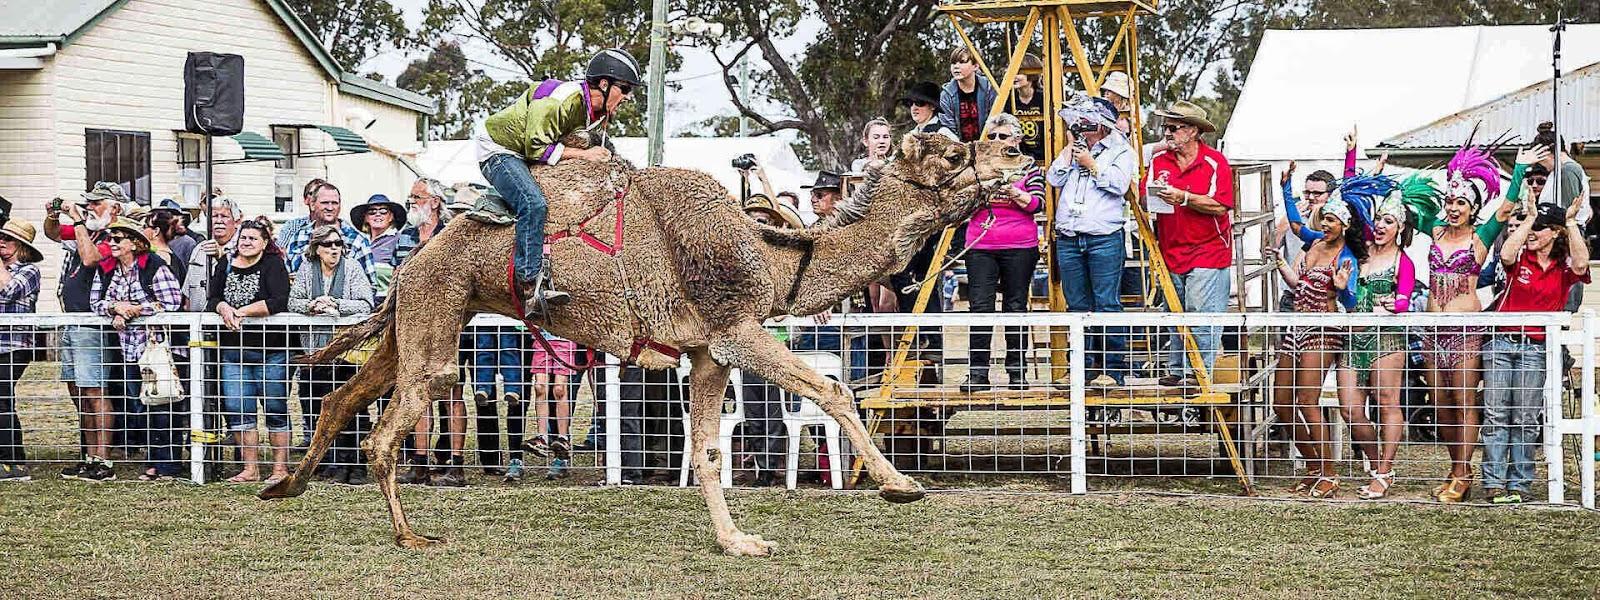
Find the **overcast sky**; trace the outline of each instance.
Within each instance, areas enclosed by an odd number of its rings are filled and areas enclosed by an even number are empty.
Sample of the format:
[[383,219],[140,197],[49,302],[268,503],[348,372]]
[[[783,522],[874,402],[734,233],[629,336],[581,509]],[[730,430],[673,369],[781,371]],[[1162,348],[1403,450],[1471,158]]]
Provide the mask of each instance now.
[[[682,88],[667,97],[667,133],[671,135],[696,122],[714,115],[731,115],[736,113],[720,77],[721,71],[709,52],[699,48],[679,48],[683,59],[680,69],[667,75],[669,81],[677,81]],[[503,80],[522,77],[521,71],[500,60],[480,41],[465,41],[463,48],[468,60],[494,78]],[[376,71],[386,76],[391,84],[412,59],[420,58],[423,54],[392,51],[369,60],[358,71]],[[800,53],[821,27],[820,22],[803,22],[796,35],[777,44],[786,53]],[[403,12],[407,22],[413,29],[420,26],[427,0],[388,0]],[[767,68],[764,62],[752,60],[751,70]],[[637,56],[642,64],[648,64],[648,56]]]

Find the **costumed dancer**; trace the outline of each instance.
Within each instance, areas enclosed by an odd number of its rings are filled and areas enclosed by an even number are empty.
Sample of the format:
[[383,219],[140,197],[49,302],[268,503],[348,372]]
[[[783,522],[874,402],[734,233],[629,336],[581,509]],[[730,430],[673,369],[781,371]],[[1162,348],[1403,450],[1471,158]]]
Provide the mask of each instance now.
[[[1405,417],[1399,401],[1405,378],[1408,342],[1405,326],[1382,326],[1375,328],[1354,328],[1347,357],[1338,374],[1342,416],[1350,426],[1352,442],[1369,463],[1371,480],[1355,492],[1361,499],[1377,499],[1386,496],[1394,481],[1393,459],[1404,435]],[[1436,205],[1441,192],[1429,177],[1415,173],[1399,184],[1383,176],[1373,177],[1371,188],[1377,201],[1373,211],[1373,238],[1358,276],[1355,313],[1396,314],[1410,312],[1416,284],[1416,267],[1405,251],[1414,238],[1416,217],[1407,207],[1406,198],[1417,198]],[[1377,399],[1379,424],[1375,427],[1367,415],[1368,398]]]
[[[1293,440],[1308,465],[1308,474],[1290,490],[1317,498],[1332,498],[1338,490],[1337,475],[1333,468],[1327,426],[1318,403],[1323,380],[1344,349],[1344,331],[1337,327],[1290,327],[1284,334],[1280,348],[1283,353],[1276,374],[1274,406],[1280,422],[1292,424]],[[1336,312],[1336,304],[1348,310],[1355,306],[1355,278],[1366,250],[1362,232],[1363,226],[1349,204],[1341,199],[1332,199],[1323,208],[1318,221],[1323,237],[1307,249],[1292,266],[1281,258],[1274,247],[1263,251],[1270,260],[1275,260],[1280,273],[1285,279],[1294,282],[1294,310],[1301,313]],[[1294,397],[1285,397],[1291,389]]]
[[[1513,207],[1506,202],[1483,224],[1474,224],[1479,210],[1501,194],[1499,170],[1491,155],[1498,144],[1475,148],[1469,140],[1447,164],[1448,178],[1441,215],[1439,206],[1428,206],[1425,198],[1406,198],[1416,210],[1420,231],[1428,232],[1434,241],[1429,251],[1430,281],[1429,312],[1472,313],[1484,310],[1475,290],[1479,274]],[[1480,412],[1476,404],[1476,391],[1481,378],[1481,351],[1485,330],[1482,326],[1449,326],[1436,328],[1424,338],[1424,356],[1429,370],[1438,424],[1452,464],[1445,483],[1433,488],[1432,496],[1442,502],[1460,502],[1468,498],[1474,477],[1470,464],[1478,441]]]

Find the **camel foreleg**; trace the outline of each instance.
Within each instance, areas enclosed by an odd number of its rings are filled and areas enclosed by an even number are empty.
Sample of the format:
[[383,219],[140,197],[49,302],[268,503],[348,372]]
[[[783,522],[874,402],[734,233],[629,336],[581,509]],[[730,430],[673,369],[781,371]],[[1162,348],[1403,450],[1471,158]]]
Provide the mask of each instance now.
[[410,378],[403,378],[396,390],[396,397],[382,414],[364,445],[371,462],[371,469],[389,509],[396,545],[410,549],[423,548],[444,542],[443,538],[420,535],[414,532],[406,516],[398,494],[395,467],[404,437],[408,434],[435,398],[446,396],[458,377],[452,365],[441,372],[436,372],[420,381]]
[[711,353],[723,362],[756,374],[785,390],[813,400],[840,424],[851,440],[857,452],[862,453],[866,470],[880,486],[879,496],[894,503],[906,503],[922,499],[925,495],[924,488],[912,478],[899,472],[883,455],[870,438],[858,414],[852,393],[842,383],[822,376],[764,330],[758,323],[750,322],[739,326],[725,339],[713,342]]
[[776,544],[760,537],[740,531],[731,516],[720,481],[721,462],[732,457],[722,456],[715,441],[719,434],[722,405],[728,383],[729,368],[714,363],[706,349],[690,351],[692,366],[690,374],[691,454],[694,468],[715,530],[718,543],[726,554],[734,556],[768,556]]

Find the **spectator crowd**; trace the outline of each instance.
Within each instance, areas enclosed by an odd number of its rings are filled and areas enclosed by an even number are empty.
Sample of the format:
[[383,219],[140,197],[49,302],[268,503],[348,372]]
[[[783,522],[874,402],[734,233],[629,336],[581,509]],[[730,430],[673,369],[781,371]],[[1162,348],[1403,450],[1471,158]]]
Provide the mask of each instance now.
[[[61,375],[79,415],[81,460],[61,470],[60,477],[100,482],[118,477],[114,461],[140,456],[139,480],[180,476],[187,411],[161,389],[162,376],[188,382],[191,369],[205,368],[241,467],[228,482],[274,481],[287,475],[296,430],[314,430],[322,398],[355,374],[370,349],[351,350],[330,365],[295,365],[293,356],[325,345],[331,330],[266,325],[251,319],[282,313],[343,318],[369,313],[384,301],[397,268],[467,209],[474,191],[418,179],[400,203],[380,193],[348,208],[336,184],[316,178],[302,188],[306,215],[278,225],[221,195],[210,198],[209,231],[190,230],[201,214],[172,200],[139,207],[114,183],[100,182],[75,200],[52,203],[43,226],[44,237],[66,249],[59,292],[64,311],[105,316],[110,326],[76,325],[59,330]],[[894,161],[896,131],[1000,142],[1038,159],[1040,166],[994,196],[957,232],[956,251],[940,257],[937,235],[922,246],[904,270],[861,291],[850,304],[868,312],[940,311],[954,304],[917,305],[915,287],[958,253],[964,260],[968,310],[975,313],[1028,312],[1040,261],[1053,261],[1068,312],[1120,312],[1129,281],[1131,202],[1143,202],[1182,311],[1227,312],[1236,260],[1234,176],[1227,157],[1205,140],[1217,130],[1205,109],[1182,100],[1155,111],[1161,136],[1138,149],[1130,139],[1131,82],[1125,73],[1111,72],[1097,95],[1073,94],[1058,107],[1043,107],[1038,75],[1018,75],[1008,99],[981,72],[969,51],[949,55],[949,82],[915,82],[900,95],[905,119],[874,118],[860,129],[862,155],[846,169],[824,169],[808,189],[810,210],[824,220],[841,204],[848,180]],[[1373,313],[1573,310],[1588,277],[1588,179],[1549,126],[1539,126],[1530,146],[1517,153],[1509,184],[1503,186],[1493,148],[1464,145],[1439,175],[1420,173],[1404,178],[1356,171],[1353,132],[1342,178],[1320,170],[1306,177],[1296,198],[1292,165],[1280,179],[1286,216],[1279,235],[1297,241],[1265,252],[1289,287],[1282,311]],[[582,348],[548,334],[508,328],[464,333],[460,353],[466,382],[425,415],[406,444],[402,483],[465,486],[469,397],[473,404],[478,463],[493,476],[519,480],[536,456],[552,478],[567,476],[573,454],[605,443],[598,413],[582,440],[573,441],[573,408],[583,374],[571,368]],[[1529,492],[1543,408],[1543,333],[1532,329],[1459,327],[1417,337],[1451,466],[1432,496],[1446,503],[1468,499],[1475,481],[1472,456],[1482,445],[1481,488],[1494,502],[1517,503]],[[1319,403],[1326,375],[1336,372],[1344,422],[1371,471],[1357,497],[1384,498],[1395,481],[1395,455],[1406,425],[1397,397],[1416,334],[1399,325],[1373,328],[1289,327],[1277,342],[1273,408],[1308,469],[1292,491],[1323,499],[1339,493],[1331,427]],[[1135,375],[1150,375],[1161,389],[1193,390],[1216,365],[1222,329],[1192,327],[1192,350],[1178,334],[1167,335],[1157,374],[1130,364],[1127,328],[1105,327],[1089,331],[1085,382],[1095,388],[1121,388]],[[624,481],[654,478],[643,452],[675,398],[676,374],[625,367],[620,371]],[[996,359],[993,329],[974,326],[962,393],[1029,389],[1029,337],[1023,327],[1005,327]],[[43,348],[35,333],[0,330],[0,480],[29,478],[15,403],[16,380]],[[34,312],[41,292],[41,257],[33,223],[12,218],[0,231],[0,313]],[[771,485],[787,451],[781,407],[791,401],[769,384],[745,373],[746,441],[760,485]],[[850,379],[882,369],[889,345],[883,336],[847,336],[824,316],[799,336],[773,331],[795,351],[851,352]],[[763,185],[737,199],[751,220],[774,227],[805,228],[796,193],[771,188],[754,162],[738,167]],[[365,413],[342,425],[325,479],[353,485],[367,481],[359,446],[372,422]],[[174,310],[216,313],[224,326],[215,335],[215,362],[192,360],[210,349],[140,318]],[[1043,119],[1060,117],[1067,144],[1052,157],[1043,139]],[[940,362],[944,336],[924,331],[915,341],[916,354]],[[1431,239],[1427,270],[1419,272],[1404,250],[1421,235]],[[1480,282],[1498,287],[1493,304],[1479,301]],[[170,374],[150,377],[151,365],[172,365]],[[589,370],[598,399],[604,374]],[[1562,180],[1560,197],[1546,184],[1552,176]],[[502,405],[507,438],[500,444]],[[1091,420],[1116,419],[1104,410]]]

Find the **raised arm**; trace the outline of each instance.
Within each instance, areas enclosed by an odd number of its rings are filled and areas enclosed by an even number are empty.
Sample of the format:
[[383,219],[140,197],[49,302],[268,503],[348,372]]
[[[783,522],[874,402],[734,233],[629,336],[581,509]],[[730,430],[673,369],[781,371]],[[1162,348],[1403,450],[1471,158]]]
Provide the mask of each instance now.
[[1502,244],[1500,255],[1500,259],[1503,265],[1510,267],[1516,263],[1532,230],[1537,215],[1528,215],[1507,237]]

